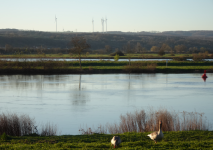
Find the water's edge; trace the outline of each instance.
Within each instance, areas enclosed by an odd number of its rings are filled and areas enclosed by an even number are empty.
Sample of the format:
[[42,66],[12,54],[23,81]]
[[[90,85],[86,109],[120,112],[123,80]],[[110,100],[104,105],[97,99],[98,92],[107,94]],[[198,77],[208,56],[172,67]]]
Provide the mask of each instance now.
[[[29,75],[46,74],[52,75],[57,74],[115,74],[116,73],[120,74],[139,73],[203,73],[204,69],[173,69],[168,68],[164,69],[157,69],[153,70],[145,69],[132,70],[116,69],[90,69],[92,70],[86,69],[82,70],[78,69],[0,69],[0,75],[13,75],[18,74]],[[213,73],[213,70],[209,69],[205,71],[208,73]]]

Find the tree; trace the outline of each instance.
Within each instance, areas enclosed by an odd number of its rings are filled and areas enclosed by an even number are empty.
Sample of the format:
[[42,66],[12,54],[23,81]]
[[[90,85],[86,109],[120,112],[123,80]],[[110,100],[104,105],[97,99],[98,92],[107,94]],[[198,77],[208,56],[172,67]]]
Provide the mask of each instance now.
[[198,48],[196,47],[190,47],[189,50],[189,52],[194,53],[198,53]]
[[206,48],[202,47],[200,48],[200,52],[204,53],[206,50]]
[[176,45],[174,48],[174,50],[177,52],[175,53],[185,52],[186,48],[186,46],[184,45]]
[[7,44],[5,46],[5,50],[8,51],[12,51],[13,49],[13,47],[11,45]]
[[152,46],[150,50],[150,51],[155,52],[159,51],[159,48],[156,46]]
[[164,43],[164,45],[163,43],[160,49],[160,51],[166,51],[167,52],[172,51],[171,47],[168,45]]
[[135,48],[136,52],[141,52],[142,51],[142,47],[140,43],[138,41]]
[[165,53],[163,49],[160,49],[158,53],[158,55],[162,56],[166,54]]
[[105,45],[105,51],[108,53],[112,52],[111,51],[111,47],[109,45]]
[[117,53],[114,57],[114,60],[117,61],[119,60],[119,55]]
[[81,68],[82,70],[81,63],[81,56],[84,51],[89,48],[90,48],[90,45],[87,43],[85,38],[83,37],[76,37],[72,38],[70,43],[73,47],[71,48],[71,52],[77,54],[79,59],[80,70]]

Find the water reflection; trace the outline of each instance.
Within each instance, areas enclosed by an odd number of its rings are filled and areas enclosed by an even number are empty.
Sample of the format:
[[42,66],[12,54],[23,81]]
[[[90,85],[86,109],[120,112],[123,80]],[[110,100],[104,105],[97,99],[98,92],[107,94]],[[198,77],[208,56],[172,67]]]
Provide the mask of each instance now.
[[76,88],[71,90],[74,90],[70,92],[70,96],[72,103],[72,105],[84,105],[89,101],[90,101],[89,95],[87,94],[85,86],[83,89],[81,85],[82,83],[81,79],[82,75],[79,75],[79,82],[78,89]]
[[[45,58],[12,58],[10,59],[0,58],[0,60],[11,61],[18,61],[22,62],[29,61],[50,61],[48,60],[57,61],[78,61],[78,59],[71,59],[73,58],[67,59],[68,58],[64,59],[60,59],[62,58],[57,59],[49,58],[51,59]],[[131,59],[131,61],[164,61],[168,60],[170,61],[173,59]],[[80,59],[83,61],[101,61],[99,60],[104,61],[114,61],[114,59]],[[127,59],[120,59],[117,61],[130,61]]]
[[200,79],[202,74],[199,73],[195,74],[110,74],[88,75],[20,75],[0,76],[0,110],[4,112],[9,110],[10,111],[29,114],[36,119],[37,122],[41,121],[45,122],[49,121],[57,124],[63,134],[79,134],[78,130],[80,125],[86,124],[91,127],[94,125],[104,124],[108,122],[114,122],[119,119],[120,115],[137,110],[149,108],[150,106],[155,108],[162,107],[179,111],[193,111],[204,112],[206,116],[212,120],[212,107],[213,103],[212,99],[213,95],[212,91],[213,89],[213,74],[208,74],[208,82],[204,82]]
[[79,92],[81,89],[81,74],[79,77]]
[[[47,58],[9,58],[11,59],[5,58],[0,58],[0,60],[11,61],[18,61],[22,62],[27,61],[50,61],[48,60],[57,61],[78,61],[78,59],[71,59],[73,58],[66,59],[68,58],[63,59],[59,58],[60,59],[49,58],[51,59]],[[167,61],[171,61],[174,59],[131,59],[131,61],[164,61],[169,60]],[[83,61],[101,61],[99,60],[104,61],[114,61],[114,59],[80,59]],[[127,59],[120,59],[117,61],[130,61]],[[204,61],[213,61],[213,59],[204,59]],[[189,61],[193,61],[193,59],[186,59]]]

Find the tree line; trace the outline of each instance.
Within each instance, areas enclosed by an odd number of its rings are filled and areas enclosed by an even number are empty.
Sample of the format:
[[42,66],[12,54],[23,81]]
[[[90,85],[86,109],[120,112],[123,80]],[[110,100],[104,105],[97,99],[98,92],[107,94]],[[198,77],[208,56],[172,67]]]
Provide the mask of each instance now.
[[71,39],[75,37],[84,37],[87,43],[91,44],[90,51],[94,53],[111,53],[117,51],[130,51],[134,53],[161,52],[163,51],[169,53],[196,53],[203,52],[207,51],[211,53],[213,50],[213,38],[208,37],[208,38],[199,37],[191,36],[193,37],[185,36],[171,36],[159,34],[152,35],[138,34],[133,35],[131,34],[113,34],[91,33],[73,33],[75,32],[65,33],[42,32],[30,31],[8,30],[0,31],[0,53],[5,54],[34,53],[32,54],[41,53],[64,53],[62,54],[70,53],[70,48],[71,48],[69,44]]

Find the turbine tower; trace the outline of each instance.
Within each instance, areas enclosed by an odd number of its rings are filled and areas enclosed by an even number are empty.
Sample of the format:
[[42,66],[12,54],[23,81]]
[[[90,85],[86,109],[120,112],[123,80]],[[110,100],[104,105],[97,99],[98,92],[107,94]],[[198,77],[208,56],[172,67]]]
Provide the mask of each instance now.
[[101,21],[102,25],[102,31],[104,34],[104,19],[102,17]]
[[92,19],[93,31],[94,34],[94,20]]
[[104,18],[102,19],[103,21],[103,34],[104,32]]
[[101,18],[102,30],[103,33],[103,22]]
[[106,33],[107,31],[107,17],[105,18],[106,28]]
[[56,28],[56,33],[57,31],[57,19],[55,14],[55,16]]

